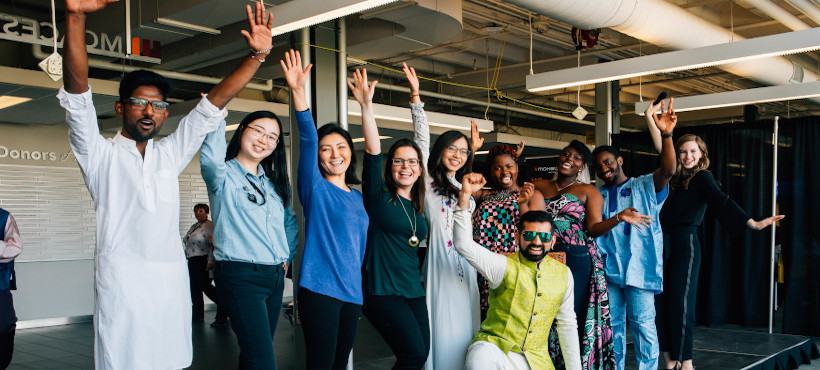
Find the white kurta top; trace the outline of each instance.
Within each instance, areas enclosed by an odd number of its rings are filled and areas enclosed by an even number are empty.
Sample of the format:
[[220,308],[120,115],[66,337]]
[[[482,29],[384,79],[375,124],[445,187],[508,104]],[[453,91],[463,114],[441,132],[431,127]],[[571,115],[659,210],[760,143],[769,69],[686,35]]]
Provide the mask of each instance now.
[[180,123],[177,131],[158,142],[148,141],[143,159],[134,142],[118,134],[108,141],[100,135],[90,87],[84,94],[69,94],[62,88],[57,96],[67,112],[66,121],[70,129],[70,145],[77,159],[87,187],[95,203],[97,226],[95,262],[95,369],[178,369],[188,367],[192,359],[191,324],[191,304],[186,261],[179,232],[179,191],[178,176],[198,150],[207,133],[217,128],[223,113],[205,98]]
[[[477,283],[477,272],[456,250],[453,243],[453,213],[456,207],[456,199],[451,199],[436,193],[432,186],[433,180],[426,171],[425,215],[428,225],[427,256],[423,266],[431,333],[431,347],[426,366],[427,370],[463,369],[468,347],[480,327],[479,293]],[[415,141],[421,150],[425,169],[429,158],[430,145],[429,128],[422,104],[411,104],[415,131]],[[460,183],[450,178],[454,185],[460,189]],[[471,210],[475,204],[471,199]]]

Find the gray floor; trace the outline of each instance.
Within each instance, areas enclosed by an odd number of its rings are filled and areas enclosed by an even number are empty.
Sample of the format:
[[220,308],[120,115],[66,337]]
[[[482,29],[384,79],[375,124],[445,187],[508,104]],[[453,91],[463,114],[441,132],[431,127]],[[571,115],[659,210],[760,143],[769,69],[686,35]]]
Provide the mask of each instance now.
[[[93,332],[92,323],[83,323],[53,327],[19,330],[16,335],[14,356],[10,369],[36,369],[40,370],[59,369],[93,369]],[[206,322],[195,324],[193,328],[194,360],[190,369],[235,369],[238,358],[238,347],[232,331],[227,327],[213,328],[208,325],[213,319],[214,312],[206,312]],[[377,333],[366,321],[362,319],[354,349],[354,368],[366,370],[386,370],[392,367],[394,360],[389,349]],[[281,318],[274,340],[278,369],[294,369],[296,358],[296,344],[295,330],[286,319]],[[696,349],[699,341],[707,342],[710,336],[723,335],[718,331],[696,333]],[[810,365],[802,365],[799,370],[820,370],[820,361],[816,360]],[[735,332],[734,336],[743,337],[742,332],[751,332],[747,329],[731,328],[725,332]],[[630,345],[627,369],[636,369]],[[709,370],[715,366],[695,362],[697,368]]]

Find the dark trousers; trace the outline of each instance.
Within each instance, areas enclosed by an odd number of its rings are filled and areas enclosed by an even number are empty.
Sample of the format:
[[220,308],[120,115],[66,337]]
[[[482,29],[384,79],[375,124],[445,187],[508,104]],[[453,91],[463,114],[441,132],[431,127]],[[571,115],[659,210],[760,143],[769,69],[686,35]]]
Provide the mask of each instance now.
[[301,322],[304,333],[306,348],[307,370],[322,369],[345,369],[354,343],[361,311],[361,305],[345,302],[300,287],[297,298],[299,318]]
[[561,252],[565,252],[566,256],[566,264],[572,275],[574,283],[574,308],[578,326],[579,340],[583,340],[583,336],[585,331],[585,326],[590,294],[589,289],[592,268],[589,250],[586,245],[556,244],[552,251]]
[[240,349],[239,369],[276,369],[275,355],[272,341],[277,324],[281,307],[284,284],[284,269],[282,265],[265,265],[241,262],[217,261],[214,275],[221,304],[229,315],[232,328],[237,337]]
[[193,307],[192,310],[192,318],[195,322],[204,320],[204,304],[203,293],[212,301],[217,305],[217,311],[216,320],[223,321],[227,319],[227,315],[222,307],[219,303],[219,299],[215,287],[211,284],[211,280],[207,268],[207,261],[208,255],[204,256],[195,256],[188,259],[188,267],[191,298]]
[[9,365],[12,359],[17,318],[14,310],[12,294],[10,290],[0,290],[0,369],[6,369]]
[[693,330],[695,323],[696,302],[699,270],[701,261],[701,251],[696,226],[686,228],[664,228],[664,268],[663,293],[656,296],[656,324],[658,332],[660,351],[670,352],[670,358],[680,362],[692,359],[693,335]]
[[370,321],[391,348],[397,359],[392,369],[419,369],[423,368],[430,350],[430,331],[426,297],[408,298],[392,295],[381,296],[377,295],[365,296],[364,314]]

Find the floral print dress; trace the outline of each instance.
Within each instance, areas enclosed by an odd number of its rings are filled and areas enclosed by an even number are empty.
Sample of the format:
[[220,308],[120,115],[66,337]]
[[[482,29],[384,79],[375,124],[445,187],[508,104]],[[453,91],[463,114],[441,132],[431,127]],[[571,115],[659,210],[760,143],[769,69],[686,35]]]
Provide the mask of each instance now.
[[[585,224],[585,206],[573,193],[565,193],[546,200],[546,211],[554,217],[556,244],[566,244],[587,247],[591,261],[591,269],[585,323],[580,340],[582,368],[586,370],[608,370],[616,368],[607,286],[601,257],[594,239],[589,236]],[[557,333],[553,324],[550,334],[549,348],[551,357],[557,370],[565,367],[560,351]]]

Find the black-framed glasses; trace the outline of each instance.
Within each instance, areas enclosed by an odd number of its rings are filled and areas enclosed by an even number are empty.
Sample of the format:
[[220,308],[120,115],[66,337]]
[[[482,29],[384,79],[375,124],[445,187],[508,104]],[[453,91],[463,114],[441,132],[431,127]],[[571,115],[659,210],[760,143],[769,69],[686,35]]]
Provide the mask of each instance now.
[[257,126],[248,126],[247,128],[251,130],[251,134],[256,138],[265,137],[269,143],[278,143],[279,136],[274,133],[270,133],[270,134],[266,132],[262,129]]
[[454,153],[459,152],[466,157],[469,157],[472,152],[468,149],[464,148],[459,148],[453,145],[451,145],[447,147],[447,149],[450,153]]
[[149,104],[151,105],[154,111],[158,113],[162,113],[166,111],[169,105],[169,103],[165,101],[149,101],[145,99],[136,97],[131,97],[125,100],[131,108],[137,110],[142,111],[146,109]]
[[415,167],[419,166],[420,162],[420,160],[415,158],[407,159],[396,158],[392,158],[391,161],[394,166],[402,166],[406,163],[409,167]]
[[524,231],[523,231],[522,236],[523,240],[529,242],[534,241],[537,236],[542,242],[549,242],[553,235],[549,232]]

